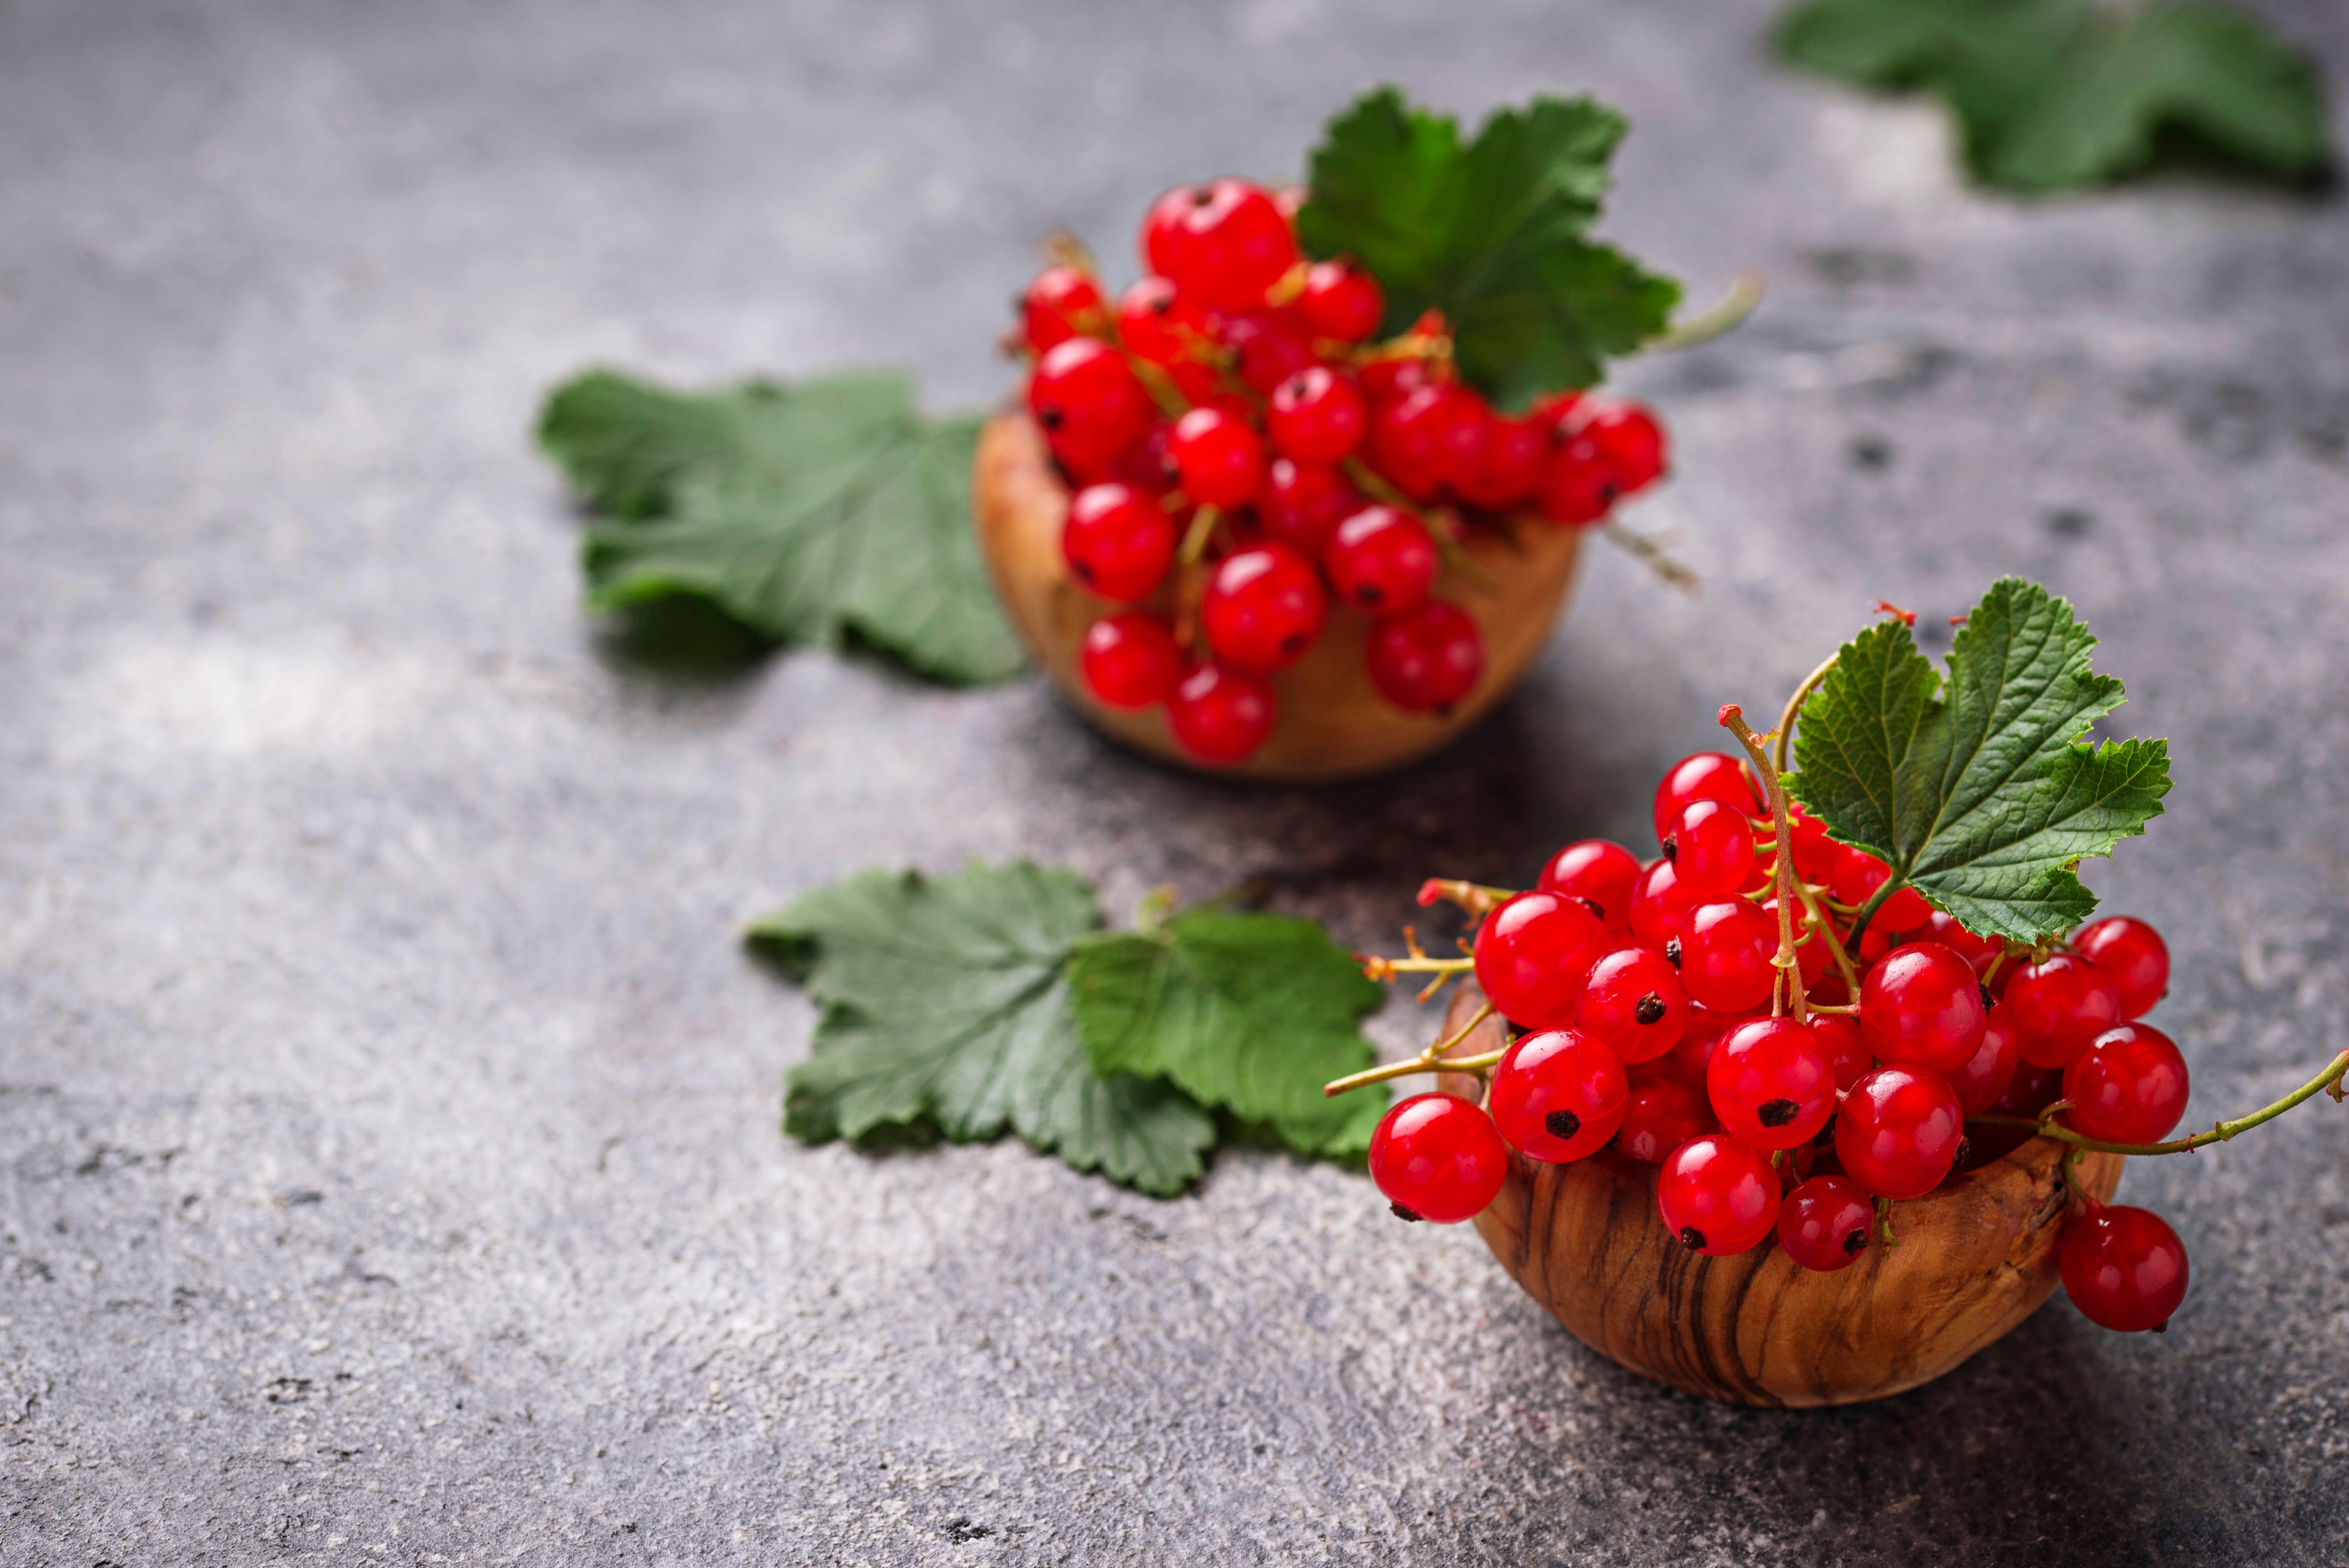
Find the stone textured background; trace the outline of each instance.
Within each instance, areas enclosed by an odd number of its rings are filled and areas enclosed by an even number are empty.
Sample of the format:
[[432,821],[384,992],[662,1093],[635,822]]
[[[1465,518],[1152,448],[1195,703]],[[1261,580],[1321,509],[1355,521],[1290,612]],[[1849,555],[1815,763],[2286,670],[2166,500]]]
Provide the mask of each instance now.
[[[1581,1349],[1516,1293],[1469,1233],[1394,1225],[1359,1178],[1269,1155],[1226,1155],[1193,1197],[1154,1203],[1006,1144],[874,1158],[778,1137],[778,1076],[804,1048],[811,1010],[735,946],[740,920],[861,866],[1037,854],[1099,876],[1113,908],[1167,881],[1197,896],[1255,872],[1356,944],[1390,941],[1423,872],[1519,878],[1568,836],[1637,836],[1653,778],[1732,698],[1766,708],[1882,595],[1940,624],[2000,571],[2036,573],[2079,603],[2133,693],[2124,726],[2173,741],[2172,812],[2091,877],[2114,906],[2158,919],[2180,957],[2163,1023],[2193,1060],[2198,1122],[2265,1100],[2349,1040],[2349,214],[2343,202],[2178,181],[2038,206],[1963,189],[1938,113],[1790,77],[1761,56],[1765,4],[986,4],[0,2],[0,1563],[24,1564],[318,1563],[2312,1564],[2349,1561],[2349,1118],[2325,1104],[2219,1153],[2132,1169],[2123,1191],[2170,1215],[2193,1250],[2195,1290],[2166,1337],[2106,1336],[2060,1301],[1943,1383],[1868,1408],[1784,1416],[1720,1408],[1647,1386]],[[1733,339],[1631,369],[1680,441],[1677,480],[1637,510],[1706,575],[1692,602],[1601,550],[1537,677],[1469,744],[1397,779],[1332,792],[1244,791],[1172,776],[1105,748],[1035,686],[954,695],[823,653],[709,659],[582,618],[567,504],[525,438],[541,390],[591,360],[697,381],[879,360],[916,365],[942,407],[991,398],[1007,377],[988,346],[1046,224],[1068,221],[1123,267],[1139,209],[1164,184],[1216,170],[1286,174],[1333,105],[1381,77],[1467,113],[1540,89],[1595,89],[1635,119],[1607,230],[1710,299],[1740,267],[1767,273],[1770,300]],[[2327,0],[2268,8],[2344,77],[2349,18]],[[1374,1026],[1392,1052],[1422,1037],[1407,1005]]]

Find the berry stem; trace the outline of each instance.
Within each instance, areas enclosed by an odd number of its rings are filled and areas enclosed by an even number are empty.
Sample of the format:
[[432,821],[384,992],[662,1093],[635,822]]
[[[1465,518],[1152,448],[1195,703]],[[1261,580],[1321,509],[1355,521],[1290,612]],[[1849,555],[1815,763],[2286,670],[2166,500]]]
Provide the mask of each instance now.
[[1668,350],[1692,346],[1725,334],[1743,323],[1763,298],[1764,280],[1760,273],[1749,271],[1737,274],[1722,300],[1702,312],[1680,321],[1642,345],[1642,351]]
[[1491,1004],[1486,1002],[1456,1031],[1429,1047],[1418,1057],[1395,1063],[1382,1065],[1325,1084],[1324,1095],[1332,1098],[1370,1083],[1431,1071],[1482,1071],[1496,1065],[1506,1052],[1503,1050],[1469,1057],[1445,1058],[1442,1054],[1464,1040],[1495,1013]]
[[1748,754],[1764,786],[1765,799],[1774,820],[1777,859],[1775,872],[1780,946],[1773,960],[1773,1016],[1783,1016],[1790,1007],[1797,1023],[1806,1022],[1808,1003],[1800,978],[1793,917],[1795,882],[1790,819],[1779,773],[1737,705],[1729,704],[1721,708],[1718,721],[1734,734]]
[[1792,736],[1801,708],[1810,695],[1837,665],[1837,655],[1830,655],[1806,676],[1790,697],[1784,708],[1777,725],[1774,750],[1774,762],[1782,773],[1787,768]]
[[1670,585],[1692,593],[1699,588],[1700,582],[1694,572],[1673,558],[1652,540],[1610,519],[1599,530],[1609,542],[1624,550],[1651,569],[1658,577]]
[[2271,1120],[2322,1092],[2330,1093],[2337,1101],[2344,1098],[2344,1077],[2349,1073],[2349,1051],[2344,1051],[2331,1060],[2313,1078],[2279,1100],[2238,1119],[2219,1121],[2209,1130],[2183,1138],[2155,1143],[2118,1143],[2091,1139],[2054,1121],[2001,1116],[1969,1117],[1969,1122],[2033,1130],[2040,1135],[2081,1150],[2135,1156],[2148,1156],[2189,1152],[2213,1143],[2227,1141],[2244,1131]]
[[1455,959],[1438,959],[1421,956],[1404,959],[1392,959],[1374,954],[1357,954],[1363,966],[1365,976],[1374,981],[1382,981],[1402,973],[1433,973],[1454,974],[1469,972],[1474,966],[1473,956]]

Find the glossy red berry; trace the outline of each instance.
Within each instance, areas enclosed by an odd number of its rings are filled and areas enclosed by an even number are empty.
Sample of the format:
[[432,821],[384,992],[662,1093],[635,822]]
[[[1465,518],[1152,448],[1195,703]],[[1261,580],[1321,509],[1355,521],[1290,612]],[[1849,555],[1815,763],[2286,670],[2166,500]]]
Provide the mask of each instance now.
[[1657,1191],[1659,1208],[1666,1228],[1686,1248],[1711,1257],[1744,1253],[1768,1236],[1775,1224],[1780,1206],[1779,1177],[1765,1154],[1730,1135],[1702,1134],[1678,1147],[1662,1163]]
[[1030,380],[1027,404],[1056,454],[1071,462],[1103,461],[1140,440],[1150,428],[1154,410],[1148,395],[1122,354],[1099,339],[1079,336],[1061,342],[1043,356]]
[[1716,799],[1699,799],[1689,803],[1661,838],[1665,858],[1672,862],[1678,882],[1697,898],[1720,898],[1738,892],[1752,876],[1755,858],[1754,821],[1744,810]]
[[1682,758],[1665,772],[1656,790],[1652,806],[1654,830],[1660,841],[1671,831],[1671,826],[1686,808],[1699,799],[1718,800],[1751,817],[1760,813],[1760,803],[1743,763],[1722,752],[1700,752]]
[[1538,508],[1546,518],[1561,525],[1588,526],[1604,521],[1623,490],[1613,467],[1589,437],[1578,436],[1554,444],[1545,465]]
[[1210,307],[1226,311],[1249,311],[1261,305],[1268,291],[1299,260],[1293,231],[1268,192],[1247,181],[1222,179],[1161,198],[1144,228],[1144,246],[1153,271],[1167,275]]
[[1493,511],[1509,511],[1530,504],[1540,492],[1549,446],[1548,432],[1527,419],[1496,418],[1490,419],[1481,456],[1470,471],[1454,480],[1454,488],[1469,504]]
[[1427,603],[1438,572],[1439,557],[1432,537],[1417,519],[1394,508],[1373,504],[1361,509],[1340,522],[1323,558],[1340,596],[1375,616],[1405,614]]
[[1268,421],[1273,445],[1284,455],[1304,464],[1332,465],[1352,453],[1362,441],[1368,420],[1367,403],[1352,380],[1328,366],[1317,365],[1299,371],[1278,384],[1270,396]]
[[1790,1149],[1812,1140],[1836,1109],[1837,1092],[1832,1062],[1808,1027],[1790,1017],[1753,1018],[1729,1029],[1713,1050],[1707,1069],[1707,1096],[1725,1131],[1761,1150]]
[[1195,360],[1202,349],[1212,347],[1207,314],[1195,303],[1183,298],[1170,278],[1147,274],[1128,287],[1120,297],[1115,317],[1119,336],[1127,350],[1141,360],[1163,366]]
[[[1843,847],[1830,884],[1837,901],[1852,905],[1864,904],[1890,876],[1890,868],[1882,860],[1853,846]],[[1904,887],[1886,900],[1871,919],[1868,928],[1897,935],[1924,925],[1933,910],[1913,888]]]
[[1251,672],[1268,674],[1288,666],[1309,651],[1326,622],[1328,606],[1319,573],[1306,558],[1285,544],[1267,542],[1242,549],[1224,558],[1210,573],[1201,603],[1201,624],[1216,660]]
[[1630,495],[1648,487],[1665,471],[1666,444],[1663,429],[1648,410],[1635,403],[1587,400],[1577,410],[1576,432],[1592,441],[1611,469],[1621,494]]
[[1688,1024],[1689,1005],[1674,967],[1656,950],[1627,945],[1604,954],[1591,966],[1575,1006],[1576,1025],[1603,1043],[1626,1065],[1645,1063],[1665,1055],[1678,1044]]
[[1073,497],[1062,532],[1062,552],[1073,575],[1089,590],[1105,598],[1130,602],[1145,597],[1159,584],[1172,563],[1177,542],[1174,525],[1154,499],[1123,483],[1089,485]]
[[1837,1091],[1847,1091],[1875,1065],[1857,1019],[1849,1014],[1812,1013],[1807,1020],[1814,1037],[1828,1058]]
[[1794,1188],[1783,1200],[1776,1229],[1781,1248],[1801,1267],[1818,1272],[1833,1272],[1847,1266],[1868,1246],[1874,1224],[1874,1208],[1868,1195],[1857,1183],[1846,1177],[1829,1174],[1809,1178]]
[[1474,620],[1457,606],[1442,600],[1431,600],[1415,611],[1382,621],[1372,629],[1365,646],[1366,669],[1372,685],[1387,701],[1406,711],[1444,713],[1470,694],[1484,668],[1483,638]]
[[1278,714],[1271,688],[1255,677],[1211,664],[1194,670],[1180,682],[1167,702],[1168,725],[1180,748],[1196,760],[1223,766],[1238,762],[1254,753],[1270,735]]
[[2129,916],[2112,916],[2082,926],[2070,942],[2073,951],[2093,963],[2113,985],[2120,1004],[2120,1017],[2133,1021],[2152,1009],[2168,989],[2171,962],[2165,942],[2152,925]]
[[1095,281],[1080,268],[1056,264],[1045,269],[1030,283],[1020,300],[1023,335],[1030,348],[1040,355],[1073,336],[1099,332],[1106,320],[1102,299]]
[[1631,1081],[1615,1145],[1618,1151],[1641,1162],[1659,1166],[1674,1150],[1692,1139],[1719,1130],[1702,1088],[1679,1077],[1656,1075],[1638,1078]]
[[2021,1061],[2016,1036],[2003,1004],[1995,1004],[1986,1010],[1980,1044],[1967,1062],[1943,1074],[1958,1097],[1962,1111],[1971,1116],[1987,1112],[2008,1091]]
[[1597,904],[1601,920],[1629,930],[1632,895],[1642,869],[1630,850],[1609,841],[1588,839],[1566,845],[1547,861],[1536,883],[1540,888],[1574,896]]
[[2035,1119],[2049,1106],[2061,1098],[2061,1070],[2038,1068],[2021,1060],[2018,1050],[2017,1067],[2007,1088],[1988,1108],[1994,1114]]
[[1754,903],[1741,898],[1693,903],[1682,920],[1679,935],[1682,983],[1691,999],[1716,1010],[1733,1012],[1761,1006],[1770,999],[1775,975],[1772,961],[1779,944],[1776,926]]
[[1289,545],[1313,560],[1322,558],[1340,521],[1364,506],[1360,494],[1334,469],[1300,464],[1281,457],[1268,466],[1266,485],[1256,504],[1258,521],[1267,537]]
[[1185,492],[1194,502],[1230,509],[1245,505],[1256,499],[1265,480],[1266,456],[1260,437],[1245,419],[1218,407],[1194,407],[1175,422],[1169,450]]
[[1955,951],[1938,943],[1919,942],[1893,948],[1868,971],[1863,981],[1859,1018],[1870,1050],[1880,1062],[1913,1065],[1944,1075],[1970,1062],[1981,1043],[1986,1009],[1976,973]]
[[1430,384],[1392,400],[1374,401],[1368,450],[1371,463],[1408,497],[1423,501],[1433,500],[1457,469],[1459,458],[1459,428],[1464,418],[1475,417],[1467,395],[1450,384]]
[[2015,1026],[2023,1059],[2039,1067],[2062,1068],[2093,1038],[2122,1022],[2119,998],[2114,987],[2095,965],[2077,954],[2058,952],[2041,963],[2025,965],[2015,971],[2001,995]]
[[1372,359],[1356,366],[1356,379],[1371,405],[1374,417],[1379,409],[1435,382],[1436,377],[1428,361],[1416,356]]
[[1651,1070],[1667,1073],[1686,1081],[1702,1092],[1712,1055],[1727,1030],[1754,1014],[1719,1014],[1692,1002],[1682,1038],[1671,1052],[1650,1065]]
[[1498,421],[1489,405],[1482,397],[1465,387],[1452,388],[1451,419],[1443,435],[1440,470],[1443,484],[1454,492],[1463,494],[1476,482],[1490,451],[1492,438]]
[[1844,1098],[1836,1119],[1835,1150],[1846,1173],[1872,1193],[1898,1201],[1920,1197],[1938,1185],[1952,1167],[1963,1140],[1962,1114],[1954,1091],[1939,1076],[1910,1067],[1890,1065],[1864,1075]]
[[2093,1323],[2118,1333],[2162,1329],[2183,1302],[2189,1278],[2189,1260],[2176,1231],[2148,1210],[2105,1204],[2074,1219],[2066,1228],[2061,1249],[2060,1268],[2065,1289],[2074,1305]]
[[1930,913],[1925,923],[1916,931],[1917,939],[1939,942],[1959,953],[1979,975],[1986,972],[2004,949],[2001,939],[1978,935],[1945,912],[1936,910]]
[[1696,900],[1679,884],[1672,862],[1660,858],[1642,871],[1632,892],[1630,920],[1633,937],[1641,944],[1661,950],[1677,938],[1682,920]]
[[1140,613],[1125,613],[1096,621],[1088,630],[1081,644],[1080,665],[1087,689],[1104,705],[1123,709],[1142,708],[1168,698],[1182,676],[1182,655],[1171,631],[1162,623]]
[[1532,1159],[1551,1163],[1572,1161],[1593,1154],[1615,1136],[1623,1117],[1630,1087],[1620,1062],[1601,1042],[1571,1028],[1526,1035],[1511,1045],[1495,1069],[1489,1095],[1490,1112],[1506,1142]]
[[1412,1096],[1393,1105],[1374,1131],[1369,1153],[1369,1169],[1381,1194],[1406,1218],[1454,1224],[1474,1217],[1490,1204],[1506,1175],[1507,1153],[1497,1129],[1483,1109],[1460,1097],[1433,1092]]
[[2153,1143],[2166,1139],[2183,1117],[2189,1092],[2189,1072],[2181,1053],[2167,1035],[2147,1024],[2125,1023],[2094,1038],[2063,1070],[2063,1098],[2073,1104],[2065,1118],[2075,1130],[2093,1139],[2119,1143]]
[[1254,313],[1224,318],[1218,337],[1232,356],[1232,369],[1243,385],[1260,397],[1269,397],[1282,384],[1318,363],[1308,339],[1286,315],[1273,313]]
[[1384,314],[1383,294],[1376,280],[1348,260],[1317,262],[1309,268],[1298,305],[1307,324],[1317,335],[1350,343],[1368,338],[1378,329]]
[[1830,884],[1843,848],[1830,838],[1826,824],[1796,804],[1789,802],[1789,827],[1796,871],[1807,882]]
[[1486,997],[1502,1016],[1526,1028],[1547,1029],[1570,1026],[1582,982],[1605,933],[1599,920],[1576,900],[1536,890],[1518,893],[1495,909],[1477,930],[1473,950],[1475,975]]

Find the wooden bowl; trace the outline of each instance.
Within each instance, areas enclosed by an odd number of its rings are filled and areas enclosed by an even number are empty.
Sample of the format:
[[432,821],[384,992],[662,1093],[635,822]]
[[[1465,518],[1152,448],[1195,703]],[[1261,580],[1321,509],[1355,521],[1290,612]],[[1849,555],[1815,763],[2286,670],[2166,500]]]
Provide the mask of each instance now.
[[[1541,1164],[1514,1154],[1501,1194],[1474,1222],[1491,1251],[1526,1290],[1584,1343],[1634,1372],[1687,1392],[1747,1406],[1808,1407],[1852,1403],[1897,1394],[1941,1376],[2022,1323],[2059,1284],[2058,1247],[2069,1202],[2058,1179],[2062,1145],[2035,1136],[2008,1153],[1891,1210],[1896,1246],[1873,1245],[1841,1272],[1805,1271],[1771,1239],[1744,1254],[1711,1259],[1687,1251],[1665,1230],[1656,1209],[1657,1170],[1608,1150],[1574,1164]],[[2089,1152],[2075,1166],[2077,1182],[2100,1202],[2112,1196],[2124,1158]],[[1506,1039],[1498,1020],[1489,1020],[1454,1050],[1464,1056],[1500,1049]],[[1454,996],[1445,1032],[1463,1025],[1480,999],[1472,990]],[[1477,1099],[1479,1079],[1446,1073],[1438,1081],[1447,1091]]]
[[1558,615],[1572,577],[1583,531],[1530,522],[1513,541],[1491,535],[1470,542],[1466,551],[1493,580],[1490,586],[1460,581],[1448,571],[1444,592],[1475,621],[1485,642],[1485,669],[1468,696],[1444,715],[1406,713],[1386,702],[1372,687],[1364,670],[1364,650],[1373,622],[1350,605],[1334,604],[1322,636],[1301,660],[1273,678],[1278,710],[1275,730],[1256,754],[1236,766],[1209,768],[1188,758],[1175,746],[1162,708],[1125,712],[1101,705],[1085,689],[1079,672],[1080,642],[1093,621],[1122,607],[1085,591],[1069,573],[1060,543],[1070,496],[1039,429],[1023,411],[1005,411],[989,419],[978,444],[972,485],[978,538],[1000,599],[1019,635],[1067,699],[1099,727],[1140,751],[1202,771],[1274,781],[1328,781],[1379,773],[1434,751],[1464,731],[1512,689],[1538,653]]

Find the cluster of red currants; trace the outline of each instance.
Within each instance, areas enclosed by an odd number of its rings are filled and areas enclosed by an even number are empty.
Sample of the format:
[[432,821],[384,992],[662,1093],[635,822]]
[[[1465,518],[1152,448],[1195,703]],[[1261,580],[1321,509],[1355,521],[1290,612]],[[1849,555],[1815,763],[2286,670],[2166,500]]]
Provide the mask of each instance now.
[[1335,598],[1371,616],[1366,674],[1386,700],[1407,711],[1443,711],[1469,694],[1484,666],[1477,623],[1435,592],[1445,550],[1510,515],[1532,511],[1559,525],[1590,525],[1664,471],[1664,434],[1640,406],[1562,393],[1519,418],[1504,417],[1453,374],[1448,327],[1432,313],[1398,337],[1375,342],[1386,308],[1378,280],[1347,261],[1306,261],[1292,223],[1299,195],[1227,179],[1171,191],[1151,206],[1140,236],[1146,274],[1111,302],[1081,257],[1048,266],[1021,295],[1019,347],[1034,357],[1026,402],[1074,490],[1062,539],[1073,576],[1099,598],[1130,607],[1096,620],[1081,645],[1081,676],[1099,701],[1126,710],[1164,702],[1174,738],[1189,755],[1214,764],[1240,762],[1267,738],[1278,715],[1268,677],[1300,658],[1320,635]]
[[[2189,1099],[2188,1068],[2172,1040],[2139,1020],[2167,991],[2170,960],[2158,933],[2129,916],[2098,919],[2044,954],[1975,934],[1905,887],[1879,902],[1846,969],[1831,948],[1890,874],[1882,861],[1830,839],[1823,822],[1790,809],[1798,908],[1791,912],[1803,1017],[1773,1011],[1781,935],[1775,833],[1744,764],[1725,754],[1698,753],[1671,769],[1654,798],[1662,857],[1644,866],[1623,846],[1595,839],[1568,845],[1548,862],[1536,889],[1508,897],[1486,913],[1472,944],[1473,971],[1492,1008],[1524,1032],[1493,1067],[1485,1107],[1446,1093],[1419,1094],[1394,1106],[1376,1133],[1370,1165],[1381,1191],[1405,1217],[1454,1222],[1480,1213],[1501,1188],[1510,1148],[1538,1162],[1576,1161],[1604,1149],[1660,1168],[1656,1199],[1665,1227],[1691,1250],[1715,1256],[1743,1253],[1773,1237],[1803,1268],[1842,1269],[1870,1244],[1880,1201],[1917,1199],[2030,1136],[1992,1125],[1969,1148],[1968,1116],[2038,1117],[2061,1098],[2065,1126],[2102,1142],[2151,1144],[2176,1128]],[[2160,1328],[2184,1296],[2189,1267],[2176,1232],[2143,1209],[2094,1205],[2066,1229],[2060,1266],[2069,1295],[2090,1319],[2117,1331]]]

